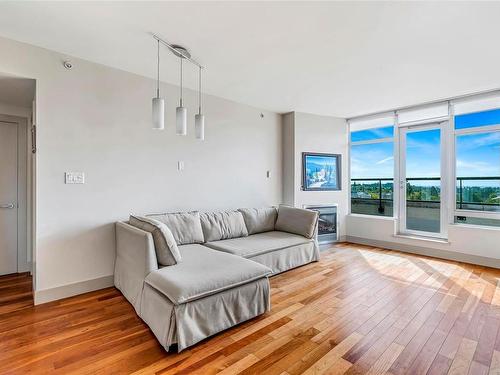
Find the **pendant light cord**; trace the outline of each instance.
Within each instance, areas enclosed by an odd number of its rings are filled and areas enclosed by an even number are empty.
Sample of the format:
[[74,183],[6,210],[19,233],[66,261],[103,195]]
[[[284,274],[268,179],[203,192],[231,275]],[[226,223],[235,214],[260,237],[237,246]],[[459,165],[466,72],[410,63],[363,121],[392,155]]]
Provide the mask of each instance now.
[[198,92],[199,98],[199,114],[203,113],[202,112],[202,97],[201,93],[202,87],[202,70],[200,66],[199,71],[199,94]]
[[183,105],[183,57],[180,57],[180,107],[184,106]]
[[161,97],[160,96],[160,43],[158,40],[157,49],[157,98]]

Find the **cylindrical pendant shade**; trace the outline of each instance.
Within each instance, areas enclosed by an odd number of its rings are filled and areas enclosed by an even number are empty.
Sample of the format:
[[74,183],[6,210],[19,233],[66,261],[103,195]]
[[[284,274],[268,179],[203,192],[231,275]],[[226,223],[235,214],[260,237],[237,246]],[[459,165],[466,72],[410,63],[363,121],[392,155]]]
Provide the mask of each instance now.
[[204,115],[202,114],[196,114],[195,117],[195,133],[196,139],[203,140],[204,140],[204,132],[205,128]]
[[157,97],[152,99],[152,105],[153,128],[154,129],[163,130],[164,128],[164,99],[162,98]]
[[186,108],[181,106],[182,107],[177,107],[176,112],[176,134],[179,135],[186,135],[187,133],[187,110]]

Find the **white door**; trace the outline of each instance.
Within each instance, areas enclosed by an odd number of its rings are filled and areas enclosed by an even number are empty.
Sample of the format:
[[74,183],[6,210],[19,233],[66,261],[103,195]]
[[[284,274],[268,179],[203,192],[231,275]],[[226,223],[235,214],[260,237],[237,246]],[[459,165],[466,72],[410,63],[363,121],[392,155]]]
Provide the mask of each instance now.
[[18,143],[17,139],[18,123],[0,122],[0,275],[8,274],[17,272],[17,235],[18,237],[17,185],[18,181],[17,176],[18,171],[17,148]]

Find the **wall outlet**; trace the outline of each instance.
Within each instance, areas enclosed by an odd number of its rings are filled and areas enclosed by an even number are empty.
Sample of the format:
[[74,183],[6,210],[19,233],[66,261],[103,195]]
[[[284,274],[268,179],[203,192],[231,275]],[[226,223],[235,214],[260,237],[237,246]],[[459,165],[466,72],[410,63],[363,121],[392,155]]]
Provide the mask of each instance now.
[[65,184],[83,184],[85,183],[85,179],[84,172],[65,172]]

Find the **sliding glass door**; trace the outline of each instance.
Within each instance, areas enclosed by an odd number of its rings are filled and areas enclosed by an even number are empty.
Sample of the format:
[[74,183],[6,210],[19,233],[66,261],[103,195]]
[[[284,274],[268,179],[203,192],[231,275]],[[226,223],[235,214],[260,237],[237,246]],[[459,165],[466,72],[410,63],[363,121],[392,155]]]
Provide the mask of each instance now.
[[442,124],[428,124],[418,126],[404,127],[400,129],[400,166],[399,171],[400,205],[399,219],[401,233],[412,234],[435,237],[445,237],[446,220],[444,193],[446,182],[442,177],[444,150]]

